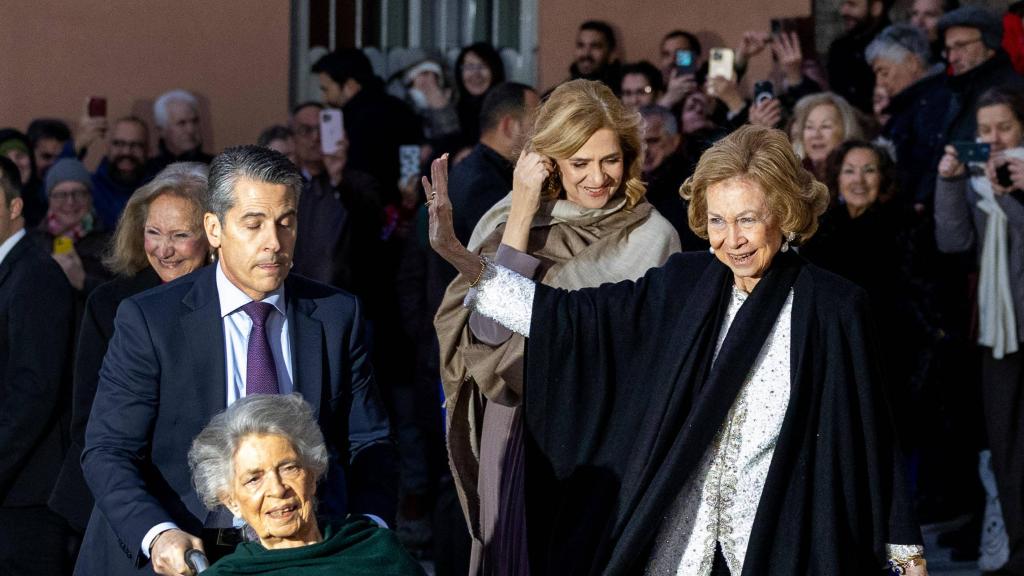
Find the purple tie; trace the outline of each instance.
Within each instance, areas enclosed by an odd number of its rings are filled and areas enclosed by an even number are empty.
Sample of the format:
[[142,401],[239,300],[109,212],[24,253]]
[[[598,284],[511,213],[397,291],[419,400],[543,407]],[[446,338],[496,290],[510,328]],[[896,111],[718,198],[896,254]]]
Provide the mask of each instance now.
[[247,357],[246,395],[261,394],[279,394],[279,389],[276,368],[267,336],[265,326],[266,321],[274,307],[268,303],[252,301],[241,308],[252,319],[252,327],[249,335]]

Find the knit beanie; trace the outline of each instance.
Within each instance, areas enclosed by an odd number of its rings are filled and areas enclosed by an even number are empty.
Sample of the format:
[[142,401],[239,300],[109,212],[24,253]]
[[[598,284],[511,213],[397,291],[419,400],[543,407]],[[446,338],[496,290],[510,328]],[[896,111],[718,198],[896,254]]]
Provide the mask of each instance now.
[[59,160],[48,169],[46,173],[45,184],[45,190],[47,197],[54,187],[62,182],[69,181],[74,181],[82,183],[91,193],[93,189],[92,177],[83,164],[79,160],[68,158],[64,158]]
[[985,46],[993,50],[999,49],[1002,43],[1003,29],[1002,22],[999,16],[979,6],[972,5],[962,7],[946,14],[941,17],[937,24],[939,35],[943,36],[948,28],[955,27],[966,27],[979,29],[981,35],[981,39]]

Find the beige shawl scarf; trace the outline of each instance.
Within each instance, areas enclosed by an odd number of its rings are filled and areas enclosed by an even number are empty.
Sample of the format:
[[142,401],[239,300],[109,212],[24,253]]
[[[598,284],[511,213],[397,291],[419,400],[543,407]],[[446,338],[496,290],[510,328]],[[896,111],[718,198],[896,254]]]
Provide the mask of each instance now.
[[[678,237],[671,225],[646,200],[627,210],[623,197],[600,209],[586,209],[566,200],[543,203],[533,221],[527,251],[541,262],[535,277],[540,283],[569,290],[642,277],[650,268],[659,266],[680,249]],[[463,508],[475,539],[480,537],[478,485],[480,436],[485,400],[511,406],[518,405],[522,389],[524,339],[516,334],[500,346],[492,347],[477,341],[468,327],[469,311],[461,305],[469,288],[468,280],[460,275],[449,286],[435,319],[440,347],[441,376],[446,396],[447,438],[451,467]],[[500,243],[511,204],[509,195],[485,214],[474,230],[468,247],[475,252],[492,258]]]

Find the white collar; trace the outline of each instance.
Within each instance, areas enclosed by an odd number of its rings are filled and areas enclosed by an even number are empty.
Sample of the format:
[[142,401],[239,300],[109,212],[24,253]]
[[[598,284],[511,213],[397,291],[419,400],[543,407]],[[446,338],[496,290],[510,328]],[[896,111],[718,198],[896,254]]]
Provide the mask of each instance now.
[[3,261],[16,244],[26,235],[26,229],[23,227],[13,234],[0,245],[0,265]]
[[[220,306],[220,313],[222,318],[236,311],[253,300],[227,278],[222,269],[220,262],[218,261],[215,274]],[[274,306],[282,315],[286,315],[284,300],[284,283],[268,295],[261,301]]]

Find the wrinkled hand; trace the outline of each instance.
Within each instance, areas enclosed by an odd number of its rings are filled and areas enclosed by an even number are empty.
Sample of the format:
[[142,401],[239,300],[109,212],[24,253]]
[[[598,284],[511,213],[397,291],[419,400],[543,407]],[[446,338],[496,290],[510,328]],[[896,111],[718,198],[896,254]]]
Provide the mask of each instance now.
[[528,152],[524,150],[520,155],[515,167],[513,175],[512,200],[511,212],[532,220],[533,216],[539,208],[540,200],[544,182],[552,173],[554,169],[554,164],[552,160],[535,152]]
[[[1007,194],[1017,189],[1024,189],[1024,160],[1001,155],[992,157],[986,164],[985,169],[985,173],[989,180],[994,192],[998,195]],[[1008,165],[1012,184],[1006,188],[999,184],[996,170],[1004,165]]]
[[682,102],[687,95],[698,90],[699,87],[694,74],[679,74],[678,69],[673,69],[664,95],[660,98],[658,103],[667,108],[671,108],[680,102]]
[[82,262],[76,251],[72,251],[60,254],[53,254],[52,256],[62,269],[66,275],[70,284],[77,290],[83,290],[86,276]]
[[192,571],[185,562],[185,554],[188,550],[197,549],[204,552],[202,541],[198,538],[178,529],[172,529],[161,533],[153,540],[151,547],[151,555],[152,567],[155,573],[164,576],[191,575]]
[[947,145],[944,150],[944,154],[940,161],[938,168],[938,172],[940,177],[948,179],[957,178],[965,174],[966,170],[966,166],[959,160],[955,147]]
[[794,86],[800,83],[802,79],[802,69],[803,57],[798,34],[794,32],[784,32],[776,35],[771,49],[783,72],[786,83],[790,86]]
[[753,103],[750,108],[749,113],[749,123],[753,125],[758,125],[772,128],[778,126],[782,118],[782,106],[777,98],[772,98],[759,103]]
[[454,267],[466,278],[474,279],[480,270],[480,258],[468,251],[457,238],[454,231],[452,208],[448,194],[448,153],[439,158],[434,160],[431,165],[431,179],[424,176],[421,180],[427,200],[429,221],[428,236],[431,247],[444,259]]
[[419,90],[426,96],[428,104],[432,109],[438,109],[446,107],[450,101],[450,94],[441,88],[438,76],[434,72],[425,71],[416,75],[413,79],[413,87]]

